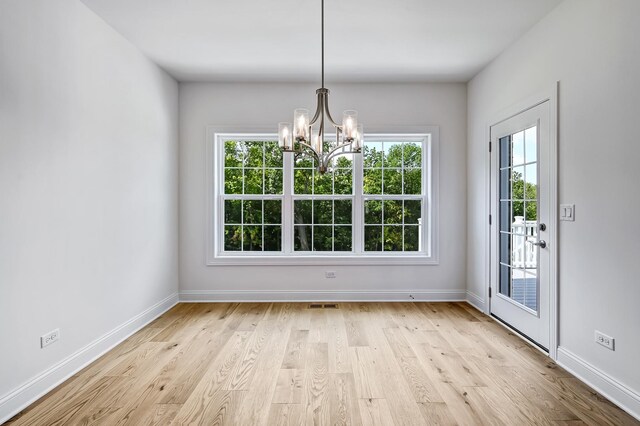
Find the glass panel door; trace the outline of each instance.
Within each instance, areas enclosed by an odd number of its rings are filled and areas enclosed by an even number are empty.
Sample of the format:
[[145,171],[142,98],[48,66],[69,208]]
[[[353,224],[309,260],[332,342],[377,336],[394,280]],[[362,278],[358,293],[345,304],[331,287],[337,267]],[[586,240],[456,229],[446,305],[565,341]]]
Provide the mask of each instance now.
[[537,127],[533,126],[499,139],[499,235],[499,293],[536,312],[539,304],[538,279],[538,246],[534,245],[538,240],[538,195]]
[[549,173],[551,149],[549,101],[546,101],[491,126],[491,143],[496,149],[491,149],[491,215],[497,219],[491,222],[490,299],[490,313],[543,348],[549,348],[551,332],[550,315],[550,261],[552,248],[547,243],[552,232],[549,228],[551,199]]

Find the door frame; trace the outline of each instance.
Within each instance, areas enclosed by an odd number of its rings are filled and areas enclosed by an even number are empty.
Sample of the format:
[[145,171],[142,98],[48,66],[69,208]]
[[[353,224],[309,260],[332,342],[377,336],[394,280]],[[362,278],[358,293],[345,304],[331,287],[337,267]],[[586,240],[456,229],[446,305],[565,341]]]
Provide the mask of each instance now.
[[[491,179],[493,171],[491,167],[492,153],[488,150],[491,139],[491,127],[545,102],[549,101],[549,198],[549,232],[547,241],[552,250],[549,261],[549,354],[550,359],[557,360],[559,326],[558,283],[558,228],[559,224],[558,215],[558,102],[559,82],[555,82],[552,86],[533,95],[495,114],[486,127],[487,155],[485,159],[485,176],[487,225],[485,229],[485,235],[487,247],[485,263],[486,267],[486,281],[485,298],[486,302],[484,308],[485,314],[490,316],[491,308],[490,291],[493,267],[492,262],[493,247],[497,244],[496,233],[492,230],[497,224],[497,210],[492,195]],[[488,217],[493,218],[490,225]]]

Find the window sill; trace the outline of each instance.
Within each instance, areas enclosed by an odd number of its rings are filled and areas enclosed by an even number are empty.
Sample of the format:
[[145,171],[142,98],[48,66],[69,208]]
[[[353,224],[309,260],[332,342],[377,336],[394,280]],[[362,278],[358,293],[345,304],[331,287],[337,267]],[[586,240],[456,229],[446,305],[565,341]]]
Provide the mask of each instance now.
[[388,255],[342,255],[336,256],[311,254],[309,255],[298,255],[292,256],[280,255],[268,256],[269,255],[254,256],[220,255],[208,260],[206,266],[231,266],[235,265],[256,266],[355,266],[370,266],[377,265],[382,266],[405,265],[438,265],[439,262],[437,258],[427,256],[423,254],[399,255],[390,256]]

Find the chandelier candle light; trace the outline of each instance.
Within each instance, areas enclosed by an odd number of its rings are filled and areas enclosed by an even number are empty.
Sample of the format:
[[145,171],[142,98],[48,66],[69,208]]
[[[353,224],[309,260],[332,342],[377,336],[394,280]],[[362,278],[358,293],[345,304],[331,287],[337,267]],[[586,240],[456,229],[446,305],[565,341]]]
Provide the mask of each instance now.
[[[323,174],[328,170],[331,160],[338,155],[357,153],[361,153],[363,144],[363,125],[358,123],[358,112],[353,110],[344,110],[342,125],[337,124],[331,116],[328,105],[329,90],[324,87],[324,0],[321,0],[321,41],[322,87],[316,90],[317,98],[316,112],[310,121],[309,116],[309,110],[301,108],[294,110],[293,128],[291,123],[283,122],[279,123],[278,134],[279,146],[284,151],[311,156],[315,159],[318,171]],[[327,144],[328,148],[325,153],[325,125],[327,121],[335,128],[336,136],[335,147]],[[317,123],[319,125],[316,132],[312,126]]]

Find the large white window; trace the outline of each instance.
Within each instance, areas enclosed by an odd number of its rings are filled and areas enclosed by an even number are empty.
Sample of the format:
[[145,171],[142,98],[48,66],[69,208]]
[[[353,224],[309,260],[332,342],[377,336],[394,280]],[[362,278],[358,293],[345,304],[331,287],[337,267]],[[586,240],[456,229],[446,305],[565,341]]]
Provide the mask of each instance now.
[[207,260],[209,264],[323,264],[436,263],[436,181],[437,128],[428,132],[417,134],[366,134],[362,155],[347,154],[336,158],[327,173],[319,174],[312,158],[296,154],[280,152],[275,134],[209,133],[209,232]]

